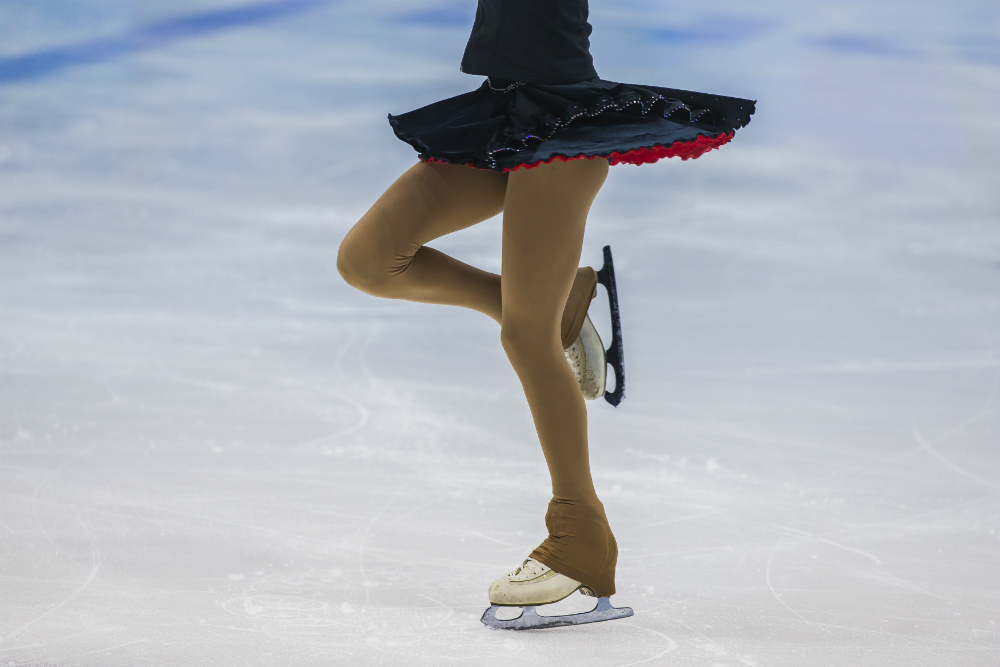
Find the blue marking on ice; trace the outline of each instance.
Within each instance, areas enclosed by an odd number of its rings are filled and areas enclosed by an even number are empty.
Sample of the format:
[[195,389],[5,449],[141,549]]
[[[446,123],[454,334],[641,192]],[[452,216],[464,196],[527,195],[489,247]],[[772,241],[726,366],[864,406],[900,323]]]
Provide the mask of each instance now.
[[994,35],[987,36],[975,36],[965,37],[956,45],[956,49],[967,61],[987,65],[1000,65],[1000,39]]
[[0,57],[0,84],[38,79],[55,73],[72,66],[99,63],[137,52],[153,49],[177,41],[239,27],[262,23],[327,4],[332,0],[278,0],[250,5],[198,13],[154,22],[119,35],[13,56]]
[[765,32],[773,25],[769,22],[756,19],[736,17],[712,17],[686,27],[655,28],[647,32],[651,41],[678,44],[707,43],[711,44],[726,43],[738,43],[759,35]]
[[912,60],[921,59],[922,55],[919,51],[896,45],[886,40],[855,35],[833,35],[816,39],[811,41],[816,45],[829,50],[844,53],[872,56],[902,58]]
[[471,28],[475,18],[475,4],[468,2],[459,2],[432,9],[405,13],[395,17],[397,23],[451,27]]

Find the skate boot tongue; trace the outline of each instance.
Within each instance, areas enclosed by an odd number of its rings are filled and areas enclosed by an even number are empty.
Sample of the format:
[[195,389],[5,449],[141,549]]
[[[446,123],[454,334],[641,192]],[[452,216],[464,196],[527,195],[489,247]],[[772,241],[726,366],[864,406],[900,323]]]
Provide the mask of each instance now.
[[523,581],[533,579],[543,575],[551,569],[547,566],[529,557],[519,566],[512,572],[508,575],[512,581]]

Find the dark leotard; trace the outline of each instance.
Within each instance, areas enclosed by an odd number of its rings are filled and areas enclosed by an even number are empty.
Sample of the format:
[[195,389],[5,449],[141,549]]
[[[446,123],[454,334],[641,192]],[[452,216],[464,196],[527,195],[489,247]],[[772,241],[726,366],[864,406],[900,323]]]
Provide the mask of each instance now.
[[592,29],[588,21],[588,0],[479,0],[475,21],[460,68],[466,73],[534,84],[568,84],[598,77],[589,49],[589,39]]

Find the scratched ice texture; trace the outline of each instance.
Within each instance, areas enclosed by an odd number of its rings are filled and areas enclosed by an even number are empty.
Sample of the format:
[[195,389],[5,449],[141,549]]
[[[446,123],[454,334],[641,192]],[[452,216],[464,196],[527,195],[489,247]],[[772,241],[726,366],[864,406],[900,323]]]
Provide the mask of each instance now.
[[[628,397],[617,411],[601,401],[589,406],[594,475],[621,547],[615,604],[633,606],[635,617],[611,623],[528,633],[490,632],[479,623],[489,581],[514,567],[543,537],[548,478],[519,385],[504,357],[493,321],[458,309],[376,300],[346,286],[335,272],[335,249],[348,228],[415,157],[389,130],[385,116],[476,87],[480,80],[457,72],[475,2],[173,0],[5,0],[0,11],[0,667],[8,666],[669,665],[690,667],[997,666],[1000,657],[1000,296],[1000,6],[990,0],[923,3],[886,0],[704,2],[592,0],[593,52],[603,78],[758,98],[758,115],[732,145],[693,162],[615,167],[592,212],[582,261],[595,264],[609,242],[617,259],[628,366]],[[496,219],[434,244],[488,270],[499,268],[500,220]],[[599,329],[608,330],[604,296],[595,306]]]

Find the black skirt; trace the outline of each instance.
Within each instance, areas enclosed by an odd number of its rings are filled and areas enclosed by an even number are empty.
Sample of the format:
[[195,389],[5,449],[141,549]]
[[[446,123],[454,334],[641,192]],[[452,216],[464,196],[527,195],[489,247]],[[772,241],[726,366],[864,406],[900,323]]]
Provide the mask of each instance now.
[[667,157],[696,158],[731,141],[736,130],[748,124],[755,109],[755,101],[673,89],[618,83],[596,79],[561,85],[537,85],[487,79],[479,89],[438,102],[398,116],[389,115],[389,122],[397,137],[413,146],[422,161],[466,165],[482,169],[508,171],[558,160],[605,158],[612,164],[643,164]]

